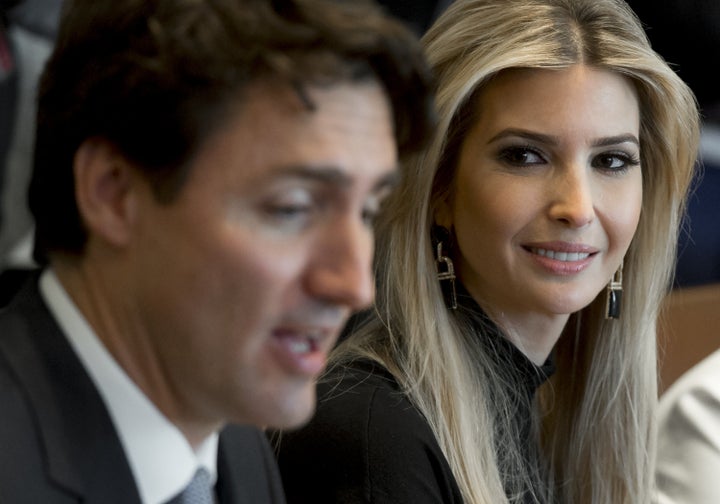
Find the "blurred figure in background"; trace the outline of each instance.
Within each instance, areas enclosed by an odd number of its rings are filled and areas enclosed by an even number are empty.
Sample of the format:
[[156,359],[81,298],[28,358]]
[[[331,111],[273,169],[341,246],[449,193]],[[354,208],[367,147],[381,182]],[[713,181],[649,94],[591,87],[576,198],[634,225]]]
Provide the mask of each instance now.
[[714,504],[720,501],[720,348],[684,374],[664,393],[660,400],[657,481],[659,492],[657,504]]
[[32,258],[32,220],[27,203],[27,192],[32,166],[33,135],[35,127],[37,82],[41,71],[54,43],[62,0],[4,0],[1,5],[6,28],[5,39],[7,53],[2,52],[3,39],[0,32],[0,54],[5,54],[9,59],[0,59],[0,69],[4,62],[11,62],[12,73],[9,80],[3,81],[0,70],[0,155],[0,257],[0,307],[5,305],[36,266]]
[[10,39],[8,13],[9,9],[15,5],[16,1],[4,0],[0,2],[0,231],[2,230],[3,218],[3,187],[6,175],[6,158],[12,134],[15,117],[17,86],[16,55]]

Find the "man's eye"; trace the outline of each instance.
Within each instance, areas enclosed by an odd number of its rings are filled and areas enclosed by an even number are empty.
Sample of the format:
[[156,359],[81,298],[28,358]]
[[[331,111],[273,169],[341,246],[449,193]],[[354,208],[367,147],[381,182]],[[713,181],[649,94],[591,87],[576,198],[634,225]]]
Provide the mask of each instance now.
[[267,201],[263,207],[265,214],[274,219],[280,221],[293,221],[307,218],[314,210],[316,205],[312,195],[307,190],[294,189],[285,192]]
[[384,205],[392,191],[390,187],[387,187],[369,197],[363,209],[362,216],[363,222],[370,227],[372,227],[383,209]]
[[362,219],[365,224],[370,227],[373,226],[380,212],[376,209],[364,209],[362,215]]
[[267,208],[267,212],[274,217],[281,219],[292,219],[309,214],[312,208],[308,205],[269,205]]

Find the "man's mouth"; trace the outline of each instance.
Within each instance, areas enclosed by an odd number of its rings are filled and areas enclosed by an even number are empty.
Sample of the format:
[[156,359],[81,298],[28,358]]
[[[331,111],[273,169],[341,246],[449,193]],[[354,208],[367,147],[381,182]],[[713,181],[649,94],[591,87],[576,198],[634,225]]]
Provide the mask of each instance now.
[[273,336],[281,342],[290,351],[294,354],[303,354],[322,351],[327,352],[337,336],[340,332],[340,328],[333,326],[305,326],[288,325],[275,328],[272,332]]
[[294,354],[303,354],[316,351],[320,349],[320,343],[322,339],[322,335],[320,331],[311,331],[307,332],[303,331],[285,330],[281,329],[274,332],[275,336],[283,340],[289,350]]
[[326,365],[327,355],[330,351],[339,332],[337,327],[282,326],[276,328],[271,332],[275,343],[276,355],[283,366],[289,373],[296,375],[302,375],[308,378],[313,378],[320,374]]

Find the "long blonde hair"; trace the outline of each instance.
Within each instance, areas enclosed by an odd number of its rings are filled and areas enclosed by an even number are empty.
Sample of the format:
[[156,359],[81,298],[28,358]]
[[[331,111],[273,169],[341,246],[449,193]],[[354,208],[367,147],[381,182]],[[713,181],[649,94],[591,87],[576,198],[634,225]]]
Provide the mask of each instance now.
[[[456,0],[424,37],[426,52],[438,79],[437,99],[439,125],[428,150],[406,162],[403,180],[378,226],[376,316],[338,348],[331,359],[337,363],[363,356],[377,360],[390,370],[428,421],[448,461],[467,504],[510,502],[498,466],[495,435],[497,421],[512,425],[512,411],[498,406],[498,384],[502,379],[465,319],[447,311],[437,280],[430,234],[435,205],[445,194],[454,175],[456,152],[473,119],[470,104],[485,82],[500,71],[511,68],[561,68],[581,63],[625,75],[636,85],[641,117],[640,136],[643,177],[643,205],[638,229],[625,258],[623,312],[620,321],[603,319],[603,292],[587,307],[572,315],[555,349],[557,371],[540,391],[535,405],[542,457],[546,464],[542,485],[533,487],[539,501],[604,504],[651,502],[655,448],[653,415],[657,400],[656,323],[659,305],[671,282],[678,230],[697,152],[700,125],[693,93],[652,49],[636,16],[622,0]],[[532,482],[529,471],[516,477]]]

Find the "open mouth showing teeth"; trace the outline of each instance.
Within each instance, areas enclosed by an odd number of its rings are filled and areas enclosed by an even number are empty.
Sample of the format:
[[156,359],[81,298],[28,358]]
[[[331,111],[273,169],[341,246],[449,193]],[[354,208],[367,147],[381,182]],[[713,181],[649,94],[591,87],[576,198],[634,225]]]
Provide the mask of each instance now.
[[572,262],[581,260],[585,259],[590,256],[590,253],[582,252],[561,252],[543,249],[541,248],[529,248],[530,252],[547,258],[565,262]]
[[306,333],[287,332],[277,335],[281,338],[286,340],[287,348],[294,354],[304,354],[313,352],[319,349],[319,342],[321,337],[319,333]]

